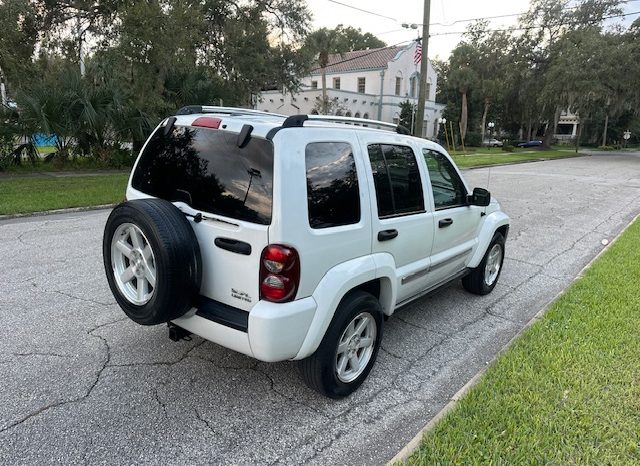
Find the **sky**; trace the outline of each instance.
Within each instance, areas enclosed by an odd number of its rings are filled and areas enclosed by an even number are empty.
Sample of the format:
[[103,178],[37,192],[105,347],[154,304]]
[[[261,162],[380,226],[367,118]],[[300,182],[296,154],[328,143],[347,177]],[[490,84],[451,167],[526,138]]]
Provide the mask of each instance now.
[[[322,27],[333,28],[339,24],[361,28],[363,32],[371,32],[390,46],[415,39],[421,31],[421,26],[416,30],[403,28],[401,24],[422,24],[424,0],[336,0],[336,1],[378,14],[378,16],[341,5],[330,0],[306,0],[313,15],[313,29]],[[461,38],[461,34],[438,35],[438,33],[464,31],[469,22],[453,22],[475,18],[502,15],[518,14],[527,11],[529,7],[529,0],[431,0],[430,37],[428,54],[430,58],[446,59]],[[489,20],[490,28],[508,27],[517,24],[517,16]],[[632,0],[623,6],[625,12],[640,11],[640,0]],[[636,15],[624,22],[629,23],[640,15]]]

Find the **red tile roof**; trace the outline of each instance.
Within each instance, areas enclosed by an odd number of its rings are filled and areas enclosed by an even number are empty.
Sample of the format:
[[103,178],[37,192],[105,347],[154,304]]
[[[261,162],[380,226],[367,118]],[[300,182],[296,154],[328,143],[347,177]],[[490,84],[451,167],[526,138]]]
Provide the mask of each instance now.
[[[397,54],[400,50],[400,47],[386,47],[382,48],[347,52],[341,55],[337,54],[329,55],[328,65],[326,69],[327,74],[358,70],[379,69],[386,68],[388,64]],[[320,68],[316,68],[312,70],[312,74],[320,74]]]

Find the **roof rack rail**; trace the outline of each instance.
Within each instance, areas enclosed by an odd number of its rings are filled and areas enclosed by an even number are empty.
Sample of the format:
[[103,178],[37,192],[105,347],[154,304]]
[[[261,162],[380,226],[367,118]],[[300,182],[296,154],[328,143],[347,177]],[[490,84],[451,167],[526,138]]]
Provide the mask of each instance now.
[[305,121],[323,121],[350,124],[360,124],[368,126],[376,126],[381,128],[393,130],[399,134],[410,135],[410,131],[405,127],[401,125],[382,121],[351,117],[347,117],[328,115],[310,115],[300,114],[287,117],[282,126],[283,128],[292,127],[302,127]]
[[233,116],[251,115],[270,116],[275,116],[285,118],[287,116],[279,114],[266,112],[259,110],[235,107],[191,105],[180,108],[176,114],[177,115],[201,114],[208,113],[223,114]]

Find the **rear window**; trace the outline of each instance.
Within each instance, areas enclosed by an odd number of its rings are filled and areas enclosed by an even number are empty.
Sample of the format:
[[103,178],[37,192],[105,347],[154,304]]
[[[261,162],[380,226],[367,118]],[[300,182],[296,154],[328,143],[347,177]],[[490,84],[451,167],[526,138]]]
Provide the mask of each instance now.
[[260,224],[271,223],[273,170],[273,150],[271,142],[253,136],[244,148],[237,147],[237,134],[226,131],[176,126],[168,136],[164,136],[161,129],[154,134],[142,153],[132,180],[133,188],[162,199],[185,202],[194,209]]

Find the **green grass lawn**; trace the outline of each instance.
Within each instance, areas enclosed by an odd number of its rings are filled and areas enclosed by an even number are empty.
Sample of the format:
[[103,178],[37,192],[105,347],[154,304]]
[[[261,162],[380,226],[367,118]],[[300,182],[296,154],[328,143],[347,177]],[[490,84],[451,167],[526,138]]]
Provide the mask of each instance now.
[[505,152],[498,148],[487,149],[486,148],[463,154],[457,152],[451,154],[457,165],[462,168],[518,162],[537,160],[547,160],[561,158],[574,157],[577,155],[572,149],[541,151],[543,150],[520,149],[515,152]]
[[477,386],[424,438],[420,449],[410,457],[408,464],[571,464],[640,464],[640,285],[640,221],[636,221],[600,259],[554,303],[542,319],[535,324],[490,368]]
[[119,202],[124,198],[128,174],[107,174],[95,176],[79,176],[57,177],[45,176],[0,178],[0,215],[35,212],[62,208],[92,206]]

